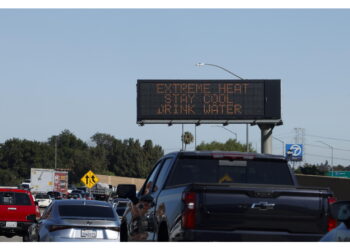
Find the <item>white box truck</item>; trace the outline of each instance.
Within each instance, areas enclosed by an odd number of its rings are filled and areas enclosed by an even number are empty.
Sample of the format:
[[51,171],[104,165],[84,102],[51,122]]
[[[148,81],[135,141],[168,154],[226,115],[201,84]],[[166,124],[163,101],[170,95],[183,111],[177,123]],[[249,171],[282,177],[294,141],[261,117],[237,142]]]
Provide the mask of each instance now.
[[46,193],[50,191],[56,191],[64,193],[67,193],[68,189],[68,172],[64,171],[59,171],[52,169],[46,169],[32,168],[31,171],[31,192],[34,193]]

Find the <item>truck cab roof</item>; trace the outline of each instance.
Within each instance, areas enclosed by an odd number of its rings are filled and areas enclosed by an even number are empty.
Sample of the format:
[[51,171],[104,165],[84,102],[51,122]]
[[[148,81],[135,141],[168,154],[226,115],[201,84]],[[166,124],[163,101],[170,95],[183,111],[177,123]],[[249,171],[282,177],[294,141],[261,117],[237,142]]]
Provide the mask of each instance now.
[[262,159],[277,160],[286,161],[285,157],[281,155],[264,154],[251,152],[226,151],[179,151],[175,152],[171,152],[164,156],[172,156],[170,155],[176,156],[183,157],[181,156],[196,157],[204,157],[221,158],[242,159],[250,160],[257,159]]

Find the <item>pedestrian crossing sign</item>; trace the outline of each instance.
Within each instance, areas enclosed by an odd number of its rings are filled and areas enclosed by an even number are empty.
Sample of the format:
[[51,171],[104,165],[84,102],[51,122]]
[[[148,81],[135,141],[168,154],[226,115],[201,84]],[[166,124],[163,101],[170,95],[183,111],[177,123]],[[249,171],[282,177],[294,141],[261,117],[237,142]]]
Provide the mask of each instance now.
[[95,174],[90,170],[81,178],[81,180],[85,185],[87,188],[91,188],[96,184],[100,181],[99,180]]

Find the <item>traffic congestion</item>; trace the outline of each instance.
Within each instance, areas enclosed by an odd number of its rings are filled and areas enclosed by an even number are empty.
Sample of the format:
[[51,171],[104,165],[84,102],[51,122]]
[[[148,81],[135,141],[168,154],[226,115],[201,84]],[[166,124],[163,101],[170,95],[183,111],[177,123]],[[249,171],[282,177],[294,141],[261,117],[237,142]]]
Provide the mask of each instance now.
[[345,112],[350,104],[348,79],[350,50],[350,10],[248,9],[88,9],[26,10],[0,9],[0,80],[1,84],[0,175],[0,242],[19,242],[36,247],[40,242],[83,243],[94,250],[106,244],[115,248],[127,242],[197,242],[192,248],[201,248],[200,242],[350,242],[350,142],[348,125],[350,121]]
[[308,188],[299,186],[293,173],[284,157],[252,153],[215,151],[203,152],[180,151],[165,155],[157,162],[139,191],[134,184],[120,184],[116,187],[101,184],[93,172],[89,171],[82,179],[86,187],[71,189],[66,193],[52,190],[45,193],[31,193],[31,182],[24,187],[23,183],[17,187],[0,187],[0,235],[8,238],[21,237],[23,242],[77,242],[164,241],[268,241],[287,242],[294,241],[349,241],[350,211],[350,201],[337,201],[332,191],[326,188]]
[[29,241],[79,241],[94,240],[119,241],[120,218],[123,214],[126,207],[126,199],[119,199],[114,197],[112,193],[97,200],[91,192],[86,192],[86,188],[70,190],[66,193],[54,191],[50,191],[46,193],[33,193],[28,189],[22,189],[15,187],[0,187],[0,235],[9,239],[16,236],[21,237],[24,242]]

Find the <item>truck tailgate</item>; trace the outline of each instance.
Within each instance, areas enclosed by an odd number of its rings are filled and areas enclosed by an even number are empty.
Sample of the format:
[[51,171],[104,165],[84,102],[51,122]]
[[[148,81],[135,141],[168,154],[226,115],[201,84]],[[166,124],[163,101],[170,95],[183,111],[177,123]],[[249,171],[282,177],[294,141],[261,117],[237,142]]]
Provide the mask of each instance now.
[[277,231],[293,233],[325,233],[326,217],[324,213],[323,203],[326,190],[308,189],[285,186],[239,184],[239,186],[222,184],[214,185],[204,185],[194,184],[192,188],[198,194],[198,199],[197,228],[213,230],[248,230]]

